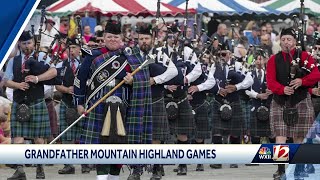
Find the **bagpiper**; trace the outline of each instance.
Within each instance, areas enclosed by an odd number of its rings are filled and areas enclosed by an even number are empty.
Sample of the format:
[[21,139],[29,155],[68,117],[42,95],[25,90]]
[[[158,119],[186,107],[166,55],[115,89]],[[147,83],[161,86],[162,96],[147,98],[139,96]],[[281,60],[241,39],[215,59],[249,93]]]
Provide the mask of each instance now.
[[[73,38],[67,41],[68,46],[69,44],[69,48],[67,49],[69,58],[57,64],[56,67],[57,69],[61,69],[60,71],[61,85],[55,85],[57,91],[61,92],[62,96],[60,103],[59,120],[60,118],[60,128],[59,128],[61,132],[74,122],[79,115],[75,104],[73,99],[74,89],[74,83],[75,75],[81,64],[84,59],[80,56],[81,48],[80,42],[77,38]],[[80,133],[82,129],[82,122],[81,122],[74,126],[61,137],[62,144],[74,144],[79,141]],[[75,167],[71,164],[65,164],[63,168],[58,171],[59,174],[75,174]],[[83,164],[81,167],[81,173],[89,173],[90,169],[88,166]]]
[[[216,84],[212,90],[212,92],[215,96],[213,107],[212,140],[214,144],[222,144],[223,142],[222,136],[228,136],[230,144],[240,144],[241,135],[243,131],[243,112],[241,108],[240,109],[239,92],[240,90],[249,88],[253,84],[253,80],[250,71],[245,74],[246,70],[241,63],[232,58],[231,57],[231,53],[227,44],[223,43],[221,46],[220,55],[220,59],[219,63],[215,63],[216,70],[214,76],[216,80]],[[222,164],[213,164],[209,166],[212,168],[222,168]],[[238,168],[238,164],[231,164],[229,168]]]
[[[47,66],[46,67],[45,71],[40,73],[36,65],[38,61],[38,57],[34,57],[35,51],[35,45],[33,36],[30,31],[24,31],[19,39],[19,45],[21,49],[21,55],[16,56],[12,59],[10,59],[4,76],[5,86],[14,89],[11,116],[11,135],[14,144],[24,144],[24,138],[33,138],[36,144],[44,144],[44,138],[49,138],[51,135],[50,123],[47,108],[44,99],[44,85],[45,81],[54,78],[57,74],[56,68]],[[6,179],[10,180],[16,180],[27,179],[22,165],[17,165],[17,168],[13,176]],[[42,165],[37,165],[36,174],[36,179],[45,179],[45,173]]]
[[[287,137],[292,137],[295,144],[296,143],[302,143],[304,138],[312,125],[314,120],[314,110],[312,104],[311,97],[308,91],[308,87],[315,85],[320,79],[319,70],[315,66],[315,60],[306,52],[301,50],[297,45],[296,34],[294,28],[286,28],[288,29],[283,29],[280,35],[280,44],[282,51],[270,57],[267,66],[266,78],[267,82],[267,87],[273,92],[273,98],[270,107],[270,126],[272,134],[276,136],[276,143],[283,144],[281,143],[286,143]],[[295,170],[294,175],[296,179],[302,179],[306,175],[303,164],[297,164]],[[280,164],[277,171],[273,175],[274,179],[281,179],[285,174],[285,166]]]

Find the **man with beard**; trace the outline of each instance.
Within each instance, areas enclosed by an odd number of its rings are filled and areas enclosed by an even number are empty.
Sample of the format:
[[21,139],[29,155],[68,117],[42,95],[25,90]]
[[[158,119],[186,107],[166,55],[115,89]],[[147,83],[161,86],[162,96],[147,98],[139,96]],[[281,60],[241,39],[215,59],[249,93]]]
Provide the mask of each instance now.
[[[44,144],[44,138],[49,138],[51,135],[50,124],[47,107],[44,98],[44,81],[54,78],[57,74],[56,68],[47,68],[44,73],[39,73],[38,69],[31,65],[31,62],[36,62],[35,57],[33,57],[34,53],[35,45],[33,37],[30,31],[24,31],[19,39],[19,45],[21,49],[21,55],[16,56],[12,59],[10,59],[5,73],[5,86],[14,89],[11,116],[11,135],[14,144],[24,144],[25,137],[33,139],[36,144]],[[13,176],[8,178],[8,180],[14,180],[27,179],[22,165],[17,165],[17,168]],[[45,174],[42,165],[37,165],[36,174],[36,179],[45,179]],[[30,114],[29,118],[23,118],[28,116],[20,113],[19,109],[25,109],[28,107]]]
[[[86,56],[75,78],[74,85],[75,100],[79,114],[84,113],[86,109],[91,107],[118,84],[125,79],[125,84],[115,90],[114,93],[90,112],[83,121],[83,129],[80,138],[80,144],[151,144],[152,140],[152,126],[151,97],[149,67],[142,68],[133,78],[130,73],[140,66],[143,60],[138,49],[132,49],[128,47],[123,47],[123,43],[121,33],[121,26],[119,22],[113,21],[109,21],[105,28],[104,40],[106,48],[103,53],[99,50],[92,51],[92,56]],[[96,164],[97,176],[97,180],[118,180],[121,168],[121,165]]]
[[[56,87],[57,91],[61,92],[62,96],[59,115],[60,119],[60,128],[59,128],[61,132],[67,128],[73,120],[68,120],[69,116],[67,116],[67,109],[76,109],[75,104],[73,101],[73,96],[74,90],[73,92],[74,86],[73,88],[74,77],[78,68],[79,68],[82,62],[82,58],[80,56],[80,43],[78,39],[74,38],[69,40],[68,44],[69,44],[68,52],[69,56],[68,60],[63,61],[56,66],[57,69],[63,69],[61,75],[62,85],[57,85]],[[62,144],[72,144],[76,143],[79,139],[81,128],[81,123],[74,126],[61,137]],[[72,164],[65,164],[63,168],[58,171],[59,174],[75,174],[75,169]],[[81,165],[81,173],[89,173],[90,171],[88,165]]]
[[[273,93],[273,98],[270,107],[270,125],[271,131],[276,137],[276,143],[281,144],[286,143],[287,137],[292,137],[295,144],[296,143],[302,143],[304,138],[312,125],[314,120],[314,111],[310,95],[308,92],[308,87],[312,86],[320,80],[319,70],[315,66],[315,60],[306,52],[296,48],[295,30],[292,28],[282,30],[280,37],[280,44],[283,51],[271,57],[268,62],[266,77],[267,77],[267,86]],[[297,164],[294,173],[295,179],[302,179],[306,176],[303,164]],[[274,179],[281,179],[285,174],[285,165],[278,165],[278,171],[273,175]],[[297,58],[301,58],[300,62],[295,61]],[[304,64],[305,60],[307,60],[307,64]],[[303,69],[304,68],[308,69],[310,72]],[[288,112],[294,112],[294,114]]]
[[[159,48],[156,50],[152,48],[152,33],[151,26],[146,25],[141,27],[138,31],[138,42],[142,57],[145,57],[149,54],[155,54],[157,55],[155,63],[149,65],[150,78],[150,82],[152,94],[152,132],[152,144],[162,144],[168,140],[170,134],[169,129],[169,125],[165,107],[164,98],[164,85],[170,83],[169,81],[177,75],[178,75],[178,71],[176,67],[172,61],[167,58],[169,57],[160,50],[163,48]],[[163,166],[158,164],[153,164],[153,174],[150,180],[157,180],[162,178]],[[131,175],[128,179],[137,180],[135,179],[140,179],[141,171],[140,167],[136,167]]]
[[[231,57],[231,53],[228,45],[225,43],[221,45],[220,58],[220,63],[215,64],[216,68],[214,76],[216,80],[216,84],[212,90],[212,93],[216,96],[213,105],[213,121],[212,136],[212,140],[214,144],[222,144],[222,136],[226,136],[229,137],[229,144],[240,144],[240,137],[243,132],[242,132],[244,117],[243,112],[240,106],[239,91],[249,88],[253,84],[253,80],[250,72],[245,74],[245,69],[242,64]],[[217,169],[223,168],[221,164],[213,164],[209,167]],[[238,168],[238,164],[231,164],[229,168]]]

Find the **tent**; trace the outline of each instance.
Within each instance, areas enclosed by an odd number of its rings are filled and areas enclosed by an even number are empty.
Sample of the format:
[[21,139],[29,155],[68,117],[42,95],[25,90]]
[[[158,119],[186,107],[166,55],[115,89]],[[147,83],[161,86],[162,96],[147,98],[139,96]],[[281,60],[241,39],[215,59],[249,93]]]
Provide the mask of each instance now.
[[[260,8],[261,7],[269,9],[273,9],[281,13],[288,15],[294,13],[299,13],[300,11],[300,7],[301,5],[300,0],[271,0],[264,3],[260,4]],[[310,15],[319,16],[320,14],[320,0],[304,0],[305,13]]]
[[[143,15],[156,15],[157,7],[157,0],[60,0],[53,4],[46,9],[53,14],[60,16],[65,16],[71,14],[79,14],[87,12],[94,13],[99,13],[110,16],[115,15],[126,15],[130,16],[130,15],[134,16]],[[185,10],[173,6],[162,2],[160,4],[160,12],[163,17],[168,15],[172,16],[176,16],[180,14],[183,14]]]
[[[266,15],[272,14],[276,14],[280,13],[272,9],[268,9],[260,6],[256,3],[249,0],[189,0],[188,2],[188,6],[190,9],[194,9],[199,13],[207,13],[205,12],[214,13],[220,15],[236,15],[251,14]],[[166,2],[170,4],[171,5],[184,9],[186,5],[186,0],[164,0],[164,2]]]

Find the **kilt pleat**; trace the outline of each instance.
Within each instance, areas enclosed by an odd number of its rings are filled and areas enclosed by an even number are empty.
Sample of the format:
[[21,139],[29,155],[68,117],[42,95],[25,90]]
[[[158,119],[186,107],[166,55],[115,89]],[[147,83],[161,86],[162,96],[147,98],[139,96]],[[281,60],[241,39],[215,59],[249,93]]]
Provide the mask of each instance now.
[[[193,136],[194,135],[195,125],[194,120],[194,116],[192,113],[192,108],[188,100],[186,100],[178,104],[178,115],[177,119],[171,120],[169,120],[170,133],[172,134],[179,135],[187,135],[189,138]],[[165,102],[169,102],[171,101],[170,97],[168,100],[166,97]],[[180,99],[175,102],[178,102],[182,99]]]
[[210,132],[209,119],[208,114],[209,104],[206,100],[203,104],[192,105],[192,107],[195,112],[194,118],[195,122],[195,138],[204,139],[210,138],[211,130]]
[[159,99],[153,100],[152,109],[152,126],[153,124],[152,132],[152,136],[153,140],[167,141],[170,137],[170,133],[169,124],[166,111],[164,100],[164,98]]
[[31,118],[29,122],[21,123],[17,121],[16,116],[18,104],[19,103],[13,102],[12,106],[11,117],[11,136],[12,138],[16,137],[35,138],[47,138],[51,136],[51,130],[49,117],[48,112],[48,110],[45,102],[44,99],[39,99],[29,105],[29,107],[31,111]]
[[318,97],[316,98],[312,98],[312,102],[314,107],[315,117],[317,117],[320,111],[320,98]]
[[243,121],[244,121],[242,109],[240,106],[240,102],[238,101],[231,103],[232,111],[232,118],[228,121],[222,121],[220,116],[221,114],[220,110],[221,104],[215,100],[214,99],[212,110],[213,108],[213,115],[212,134],[217,134],[224,135],[241,136],[243,131]]
[[[88,114],[88,116],[82,119],[82,124],[83,124],[81,133],[80,134],[80,144],[100,144],[100,136],[103,125],[105,115],[104,113],[105,103],[100,103],[99,105]],[[91,107],[93,103],[89,106],[90,107]]]
[[[75,141],[79,140],[81,131],[82,129],[82,121],[80,120],[77,124],[70,128],[65,134],[61,136],[62,143],[66,142],[67,141]],[[66,121],[66,108],[67,108],[66,104],[62,101],[61,100],[60,106],[60,110],[59,114],[60,120],[60,133],[65,130],[68,126],[67,122]]]
[[314,111],[310,95],[308,95],[307,98],[301,101],[295,106],[298,110],[299,117],[297,123],[293,126],[287,126],[283,120],[283,107],[277,103],[276,103],[273,99],[271,103],[270,114],[270,126],[272,134],[272,135],[276,136],[293,137],[304,137],[306,136],[314,121]]
[[253,112],[252,110],[251,113],[250,118],[251,116],[250,125],[250,134],[251,136],[268,137],[271,135],[270,124],[270,120],[263,121],[259,121],[256,116],[256,108]]
[[213,116],[213,107],[214,97],[212,96],[207,96],[206,102],[207,100],[208,104],[208,118],[210,131],[212,130]]
[[244,122],[244,127],[243,125],[244,130],[248,130],[250,127],[251,114],[251,110],[250,109],[251,105],[250,101],[247,101],[240,98],[240,106],[242,110],[243,114]]
[[47,100],[45,101],[47,106],[49,116],[51,131],[52,136],[55,137],[58,135],[58,130],[59,132],[58,126],[58,122],[57,113],[54,106],[54,101],[52,100],[47,101]]

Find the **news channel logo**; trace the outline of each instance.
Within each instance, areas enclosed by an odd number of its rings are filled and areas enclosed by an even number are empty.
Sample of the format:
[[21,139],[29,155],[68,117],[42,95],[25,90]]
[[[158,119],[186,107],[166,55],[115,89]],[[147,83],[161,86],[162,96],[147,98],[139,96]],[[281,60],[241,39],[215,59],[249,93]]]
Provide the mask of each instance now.
[[284,162],[285,161],[289,161],[289,154],[290,150],[289,145],[273,145],[273,150],[271,153],[271,149],[268,147],[261,147],[259,150],[259,159],[262,160],[267,160],[280,161]]

